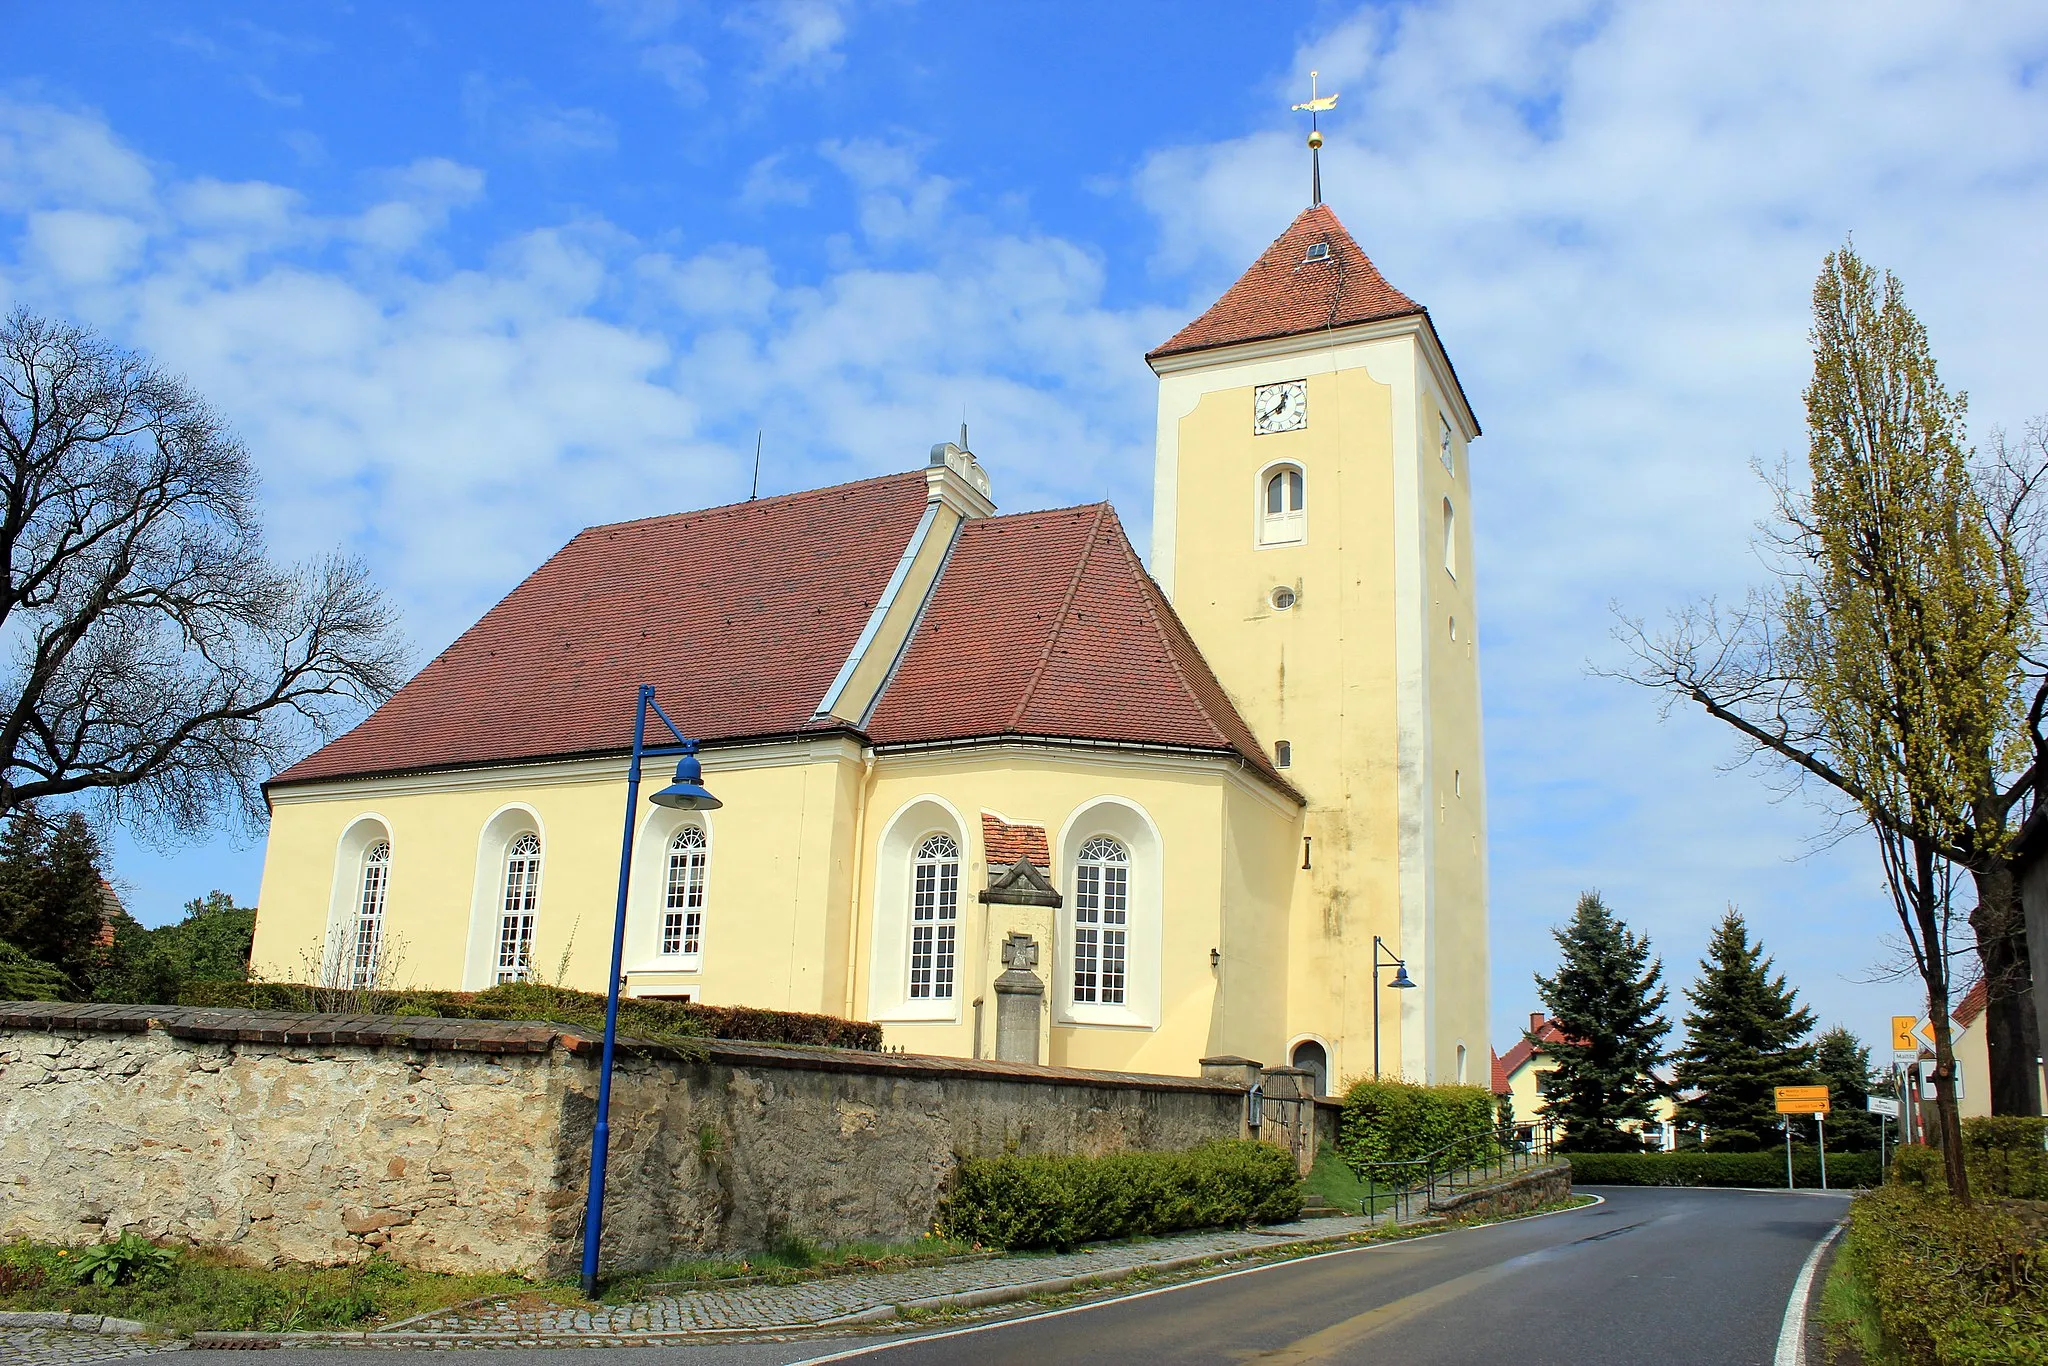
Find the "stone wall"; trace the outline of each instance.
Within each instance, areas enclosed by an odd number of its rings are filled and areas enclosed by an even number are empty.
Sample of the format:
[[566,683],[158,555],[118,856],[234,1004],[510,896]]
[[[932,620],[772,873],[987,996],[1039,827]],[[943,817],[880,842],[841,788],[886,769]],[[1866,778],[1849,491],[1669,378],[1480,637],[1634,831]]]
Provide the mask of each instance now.
[[1521,1213],[1565,1199],[1571,1194],[1571,1169],[1567,1162],[1559,1160],[1547,1165],[1509,1175],[1485,1185],[1461,1189],[1430,1201],[1429,1210],[1455,1220],[1493,1219]]
[[[0,1005],[0,1236],[87,1243],[131,1228],[150,1236],[234,1248],[259,1261],[347,1262],[382,1251],[427,1269],[566,1273],[578,1263],[599,1044],[585,1031],[559,1025],[38,1003]],[[809,1048],[712,1043],[696,1061],[659,1048],[623,1049],[614,1079],[604,1265],[639,1269],[706,1252],[753,1250],[784,1233],[822,1242],[912,1238],[929,1230],[955,1155],[1173,1150],[1243,1133],[1244,1089],[1224,1082]]]

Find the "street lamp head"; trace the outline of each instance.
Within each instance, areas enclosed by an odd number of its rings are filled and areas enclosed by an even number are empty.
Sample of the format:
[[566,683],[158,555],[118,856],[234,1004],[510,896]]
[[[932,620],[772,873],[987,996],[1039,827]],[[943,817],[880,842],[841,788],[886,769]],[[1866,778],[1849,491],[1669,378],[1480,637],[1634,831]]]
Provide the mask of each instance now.
[[701,764],[695,753],[695,742],[686,742],[686,751],[677,766],[674,781],[668,786],[650,795],[649,800],[655,804],[670,809],[690,811],[714,810],[722,807],[722,802],[703,786]]
[[1396,965],[1396,973],[1388,984],[1391,989],[1412,989],[1418,985],[1409,977],[1404,963]]

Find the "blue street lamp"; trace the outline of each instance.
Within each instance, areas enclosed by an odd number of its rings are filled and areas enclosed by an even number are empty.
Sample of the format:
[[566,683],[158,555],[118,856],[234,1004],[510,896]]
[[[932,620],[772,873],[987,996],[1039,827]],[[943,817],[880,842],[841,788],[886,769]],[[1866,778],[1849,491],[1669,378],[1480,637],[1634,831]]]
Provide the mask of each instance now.
[[1413,989],[1418,985],[1408,975],[1404,960],[1392,954],[1390,950],[1385,950],[1386,962],[1382,962],[1383,939],[1375,934],[1373,941],[1373,995],[1374,1010],[1373,1033],[1373,1075],[1376,1080],[1380,1075],[1380,975],[1383,968],[1394,967],[1395,975],[1387,984],[1389,988],[1398,990]]
[[[704,787],[696,743],[684,736],[655,700],[655,689],[650,685],[639,686],[634,734],[630,764],[602,1052],[602,1061],[591,1154],[581,1286],[585,1297],[595,1297],[603,1215],[604,1189],[609,1136],[608,1111],[614,1061],[624,939],[637,801],[644,757],[680,756],[673,783],[650,795],[650,802],[666,808],[689,811],[716,810],[723,804]],[[650,747],[645,742],[647,716],[650,708],[671,733],[676,744]]]

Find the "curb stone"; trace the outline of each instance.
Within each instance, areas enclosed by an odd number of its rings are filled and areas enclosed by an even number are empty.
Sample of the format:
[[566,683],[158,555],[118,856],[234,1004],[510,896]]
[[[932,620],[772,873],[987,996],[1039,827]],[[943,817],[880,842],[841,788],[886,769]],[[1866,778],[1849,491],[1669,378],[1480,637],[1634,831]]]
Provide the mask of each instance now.
[[137,1321],[101,1315],[46,1312],[0,1311],[0,1328],[40,1328],[108,1335],[139,1335],[147,1332],[147,1325]]

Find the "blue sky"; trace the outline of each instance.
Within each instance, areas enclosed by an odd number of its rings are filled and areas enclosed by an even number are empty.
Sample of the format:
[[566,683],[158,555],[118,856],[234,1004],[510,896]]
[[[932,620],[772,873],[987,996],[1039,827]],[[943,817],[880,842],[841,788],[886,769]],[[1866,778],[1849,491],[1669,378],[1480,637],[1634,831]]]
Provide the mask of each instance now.
[[[1863,842],[1816,847],[1826,814],[1727,766],[1728,737],[1585,670],[1613,660],[1611,604],[1646,615],[1753,582],[1752,527],[1766,509],[1751,463],[1800,453],[1806,294],[1823,253],[1846,238],[1903,277],[1979,435],[2048,411],[2039,309],[2048,292],[2047,12],[2028,4],[1978,5],[1966,25],[1917,5],[1072,4],[972,5],[844,0],[405,6],[12,4],[0,88],[0,299],[80,319],[181,369],[236,422],[264,473],[272,536],[283,553],[362,552],[400,603],[421,662],[583,524],[744,497],[755,431],[765,431],[767,492],[905,467],[967,415],[1006,510],[1110,497],[1146,543],[1153,390],[1141,353],[1210,301],[1305,202],[1296,101],[1312,66],[1344,97],[1327,124],[1326,196],[1392,281],[1430,306],[1487,432],[1472,455],[1490,788],[1495,1041],[1509,1041],[1577,891],[1597,885],[1685,979],[1724,905],[1736,901],[1822,1016],[1873,1037],[1908,989],[1870,983],[1889,909]],[[226,836],[166,851],[120,842],[115,872],[148,922],[215,885],[254,899],[261,845]]]

